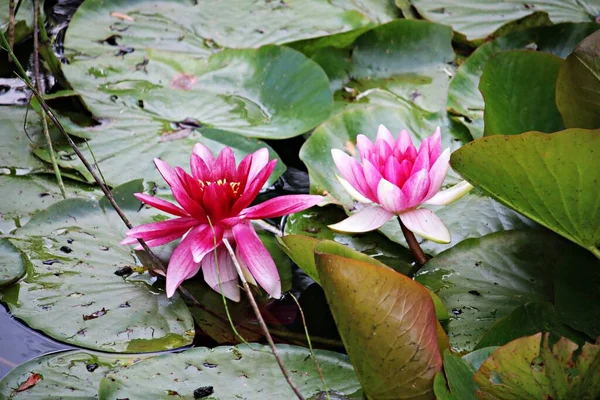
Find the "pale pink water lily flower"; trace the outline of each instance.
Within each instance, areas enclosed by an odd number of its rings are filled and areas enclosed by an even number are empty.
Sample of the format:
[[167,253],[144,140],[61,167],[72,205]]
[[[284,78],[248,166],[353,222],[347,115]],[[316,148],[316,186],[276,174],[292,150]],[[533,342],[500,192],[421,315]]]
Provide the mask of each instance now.
[[172,168],[160,159],[155,159],[155,164],[160,173],[170,187],[177,204],[141,193],[134,194],[140,201],[176,217],[170,220],[145,224],[129,230],[121,244],[128,245],[137,243],[137,239],[142,239],[151,247],[162,245],[183,237],[171,256],[166,275],[166,296],[171,297],[184,280],[191,278],[202,269],[205,280],[211,288],[219,292],[219,274],[223,295],[234,301],[240,301],[240,291],[236,268],[223,242],[224,237],[232,244],[246,278],[251,283],[260,285],[273,298],[281,298],[281,284],[276,265],[255,231],[251,220],[277,217],[304,210],[321,202],[323,197],[313,195],[290,195],[277,197],[254,206],[250,206],[272,173],[277,160],[269,160],[268,150],[263,148],[247,156],[237,165],[232,149],[225,146],[216,159],[207,147],[199,143],[194,147],[190,162],[191,175],[179,167]]
[[417,151],[407,130],[402,130],[396,140],[388,129],[380,124],[375,143],[362,134],[357,136],[357,146],[361,162],[338,149],[332,149],[333,159],[342,176],[338,178],[346,190],[357,201],[367,204],[345,220],[329,226],[333,230],[345,232],[364,232],[378,229],[395,216],[399,216],[404,225],[414,233],[424,238],[440,243],[450,243],[450,232],[443,222],[429,209],[419,207],[423,205],[442,205],[447,204],[461,197],[473,188],[466,182],[462,182],[445,191],[440,190],[449,167],[450,149],[441,150],[441,133],[439,127],[431,137],[423,139]]

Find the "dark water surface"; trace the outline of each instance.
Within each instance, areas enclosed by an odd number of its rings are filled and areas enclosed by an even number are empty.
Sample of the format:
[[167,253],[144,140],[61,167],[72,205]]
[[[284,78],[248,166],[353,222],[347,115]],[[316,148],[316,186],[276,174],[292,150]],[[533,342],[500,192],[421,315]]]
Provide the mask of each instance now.
[[55,341],[29,328],[12,317],[3,306],[0,306],[0,379],[6,375],[11,369],[21,363],[47,353],[72,348],[64,344]]

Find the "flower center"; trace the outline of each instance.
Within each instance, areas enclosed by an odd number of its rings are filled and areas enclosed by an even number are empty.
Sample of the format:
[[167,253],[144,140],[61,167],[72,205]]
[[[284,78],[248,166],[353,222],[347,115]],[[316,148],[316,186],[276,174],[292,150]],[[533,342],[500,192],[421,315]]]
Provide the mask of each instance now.
[[216,181],[205,181],[199,180],[200,185],[202,190],[206,187],[215,184],[219,186],[230,186],[234,195],[237,195],[240,188],[240,183],[238,182],[228,182],[227,179],[220,179]]

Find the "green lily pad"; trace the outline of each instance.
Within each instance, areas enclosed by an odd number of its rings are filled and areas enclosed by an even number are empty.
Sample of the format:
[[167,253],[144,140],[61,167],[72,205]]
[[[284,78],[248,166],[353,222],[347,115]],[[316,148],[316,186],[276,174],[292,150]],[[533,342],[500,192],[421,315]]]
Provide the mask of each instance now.
[[[391,241],[378,232],[369,232],[362,234],[346,234],[333,231],[326,226],[338,222],[346,218],[346,214],[338,207],[329,206],[325,207],[316,207],[290,215],[286,221],[284,235],[304,235],[315,238],[335,241],[364,254],[368,255],[386,265],[404,274],[408,273],[414,261],[412,254],[406,249]],[[281,239],[286,243],[286,236]]]
[[597,153],[600,146],[599,131],[579,129],[568,129],[548,136],[538,132],[531,132],[520,135],[504,136],[498,135],[482,138],[468,144],[451,155],[451,163],[453,168],[472,184],[479,187],[499,201],[586,248],[600,258],[600,208],[598,204],[596,192],[600,178],[600,158]]
[[[20,227],[26,223],[33,214],[63,199],[54,175],[41,175],[33,174],[24,176],[6,175],[0,175],[0,232],[7,234]],[[102,195],[100,190],[91,186],[65,179],[64,184],[68,196],[81,198],[96,199]]]
[[523,399],[536,399],[549,398],[561,400],[574,399],[596,399],[600,394],[600,346],[587,343],[581,348],[581,353],[575,358],[574,353],[579,346],[565,338],[561,339],[550,348],[547,334],[542,340],[542,332],[535,335],[517,339],[498,349],[484,362],[479,370],[475,373],[474,378],[480,387],[477,397],[502,400]]
[[600,32],[595,32],[581,42],[567,58],[560,70],[556,86],[556,102],[566,126],[570,128],[600,128],[600,117],[597,110],[600,105]]
[[445,106],[449,81],[455,71],[451,65],[455,57],[451,44],[452,31],[449,27],[420,20],[408,20],[402,19],[379,26],[363,34],[357,38],[352,47],[351,64],[347,66],[341,65],[347,71],[350,81],[345,83],[345,92],[351,89],[356,91],[355,96],[374,88],[387,91],[402,100],[432,112],[443,110]]
[[[100,399],[133,398],[171,399],[178,397],[188,399],[204,397],[216,399],[274,399],[292,397],[294,394],[284,378],[268,346],[253,344],[235,347],[199,348],[191,349],[178,354],[166,354],[143,361],[126,369],[110,374],[101,381],[98,394]],[[292,380],[306,398],[324,391],[323,385],[308,349],[302,347],[283,345],[277,345],[278,352]],[[315,354],[329,390],[344,394],[351,394],[361,389],[352,367],[345,355],[318,349]]]
[[432,259],[417,273],[416,280],[438,294],[446,306],[451,312],[450,319],[446,327],[452,348],[458,352],[471,351],[486,333],[496,322],[510,314],[516,308],[530,301],[552,301],[554,295],[552,272],[553,268],[571,268],[573,260],[571,254],[578,249],[554,234],[541,231],[509,231],[490,234],[478,239],[468,239]]
[[[186,4],[176,0],[130,1],[126,0],[92,0],[80,5],[71,22],[65,47],[73,53],[79,53],[93,57],[108,51],[119,52],[119,46],[140,50],[151,47],[160,49],[191,53],[200,56],[206,56],[223,48],[256,48],[269,44],[281,44],[305,39],[321,37],[342,33],[387,22],[396,17],[396,10],[393,4],[371,0],[360,2],[323,2],[316,0],[303,0],[289,3],[269,2],[254,3],[243,1],[216,3],[205,0]],[[156,31],[161,31],[160,41],[156,39]],[[113,41],[106,39],[115,36]]]
[[473,138],[477,139],[483,136],[483,129],[484,100],[478,88],[483,69],[488,60],[495,54],[505,50],[522,49],[529,49],[553,54],[562,58],[566,58],[579,42],[587,36],[600,28],[596,23],[563,23],[551,26],[533,28],[522,31],[514,32],[485,43],[476,49],[458,69],[449,86],[447,107],[451,113],[458,114],[457,118],[468,128]]
[[[136,363],[148,356],[140,355],[127,355],[123,354],[115,355],[78,350],[56,353],[39,357],[18,366],[14,369],[0,381],[0,397],[7,399],[44,399],[53,400],[76,399],[97,399],[98,386],[101,378],[110,372],[114,372]],[[29,380],[36,383],[29,388],[18,391],[16,390]],[[35,380],[37,374],[40,380]]]
[[552,341],[556,341],[562,337],[565,337],[579,344],[583,344],[589,338],[570,328],[561,322],[554,306],[548,302],[534,301],[536,302],[530,302],[518,307],[507,316],[496,323],[481,339],[476,347],[481,348],[493,346],[500,346],[505,344],[512,340],[540,332],[549,332]]
[[485,126],[484,132],[485,136],[497,134],[518,134],[529,131],[539,131],[549,133],[564,129],[563,122],[555,103],[555,85],[558,72],[563,60],[559,57],[547,53],[518,50],[502,52],[492,57],[486,64],[480,81],[479,88],[485,100],[484,122]]
[[475,0],[468,0],[457,3],[452,0],[412,0],[412,4],[422,16],[428,20],[452,26],[453,30],[462,34],[470,41],[480,41],[487,38],[491,34],[506,23],[525,17],[536,12],[546,12],[553,23],[572,22],[593,22],[595,17],[600,14],[600,5],[594,0],[533,0],[525,2],[518,0],[508,0],[501,2],[490,0],[481,1]]
[[[472,191],[457,201],[446,206],[426,206],[433,210],[449,229],[451,234],[451,242],[447,244],[440,244],[432,241],[419,238],[421,247],[426,253],[434,255],[451,248],[465,239],[480,237],[490,233],[515,229],[534,229],[540,227],[534,222],[487,196],[477,189],[473,189]],[[393,219],[380,228],[380,232],[392,240],[399,243],[406,245],[405,239],[397,220]]]
[[17,281],[20,277],[24,275],[26,267],[24,258],[15,246],[13,246],[7,238],[0,238],[0,287],[8,285]]
[[471,368],[469,364],[460,357],[451,353],[450,351],[445,351],[443,359],[444,373],[440,372],[436,375],[434,383],[434,390],[437,400],[476,400],[475,394],[477,387],[473,379],[473,375],[475,371]]
[[388,268],[349,258],[329,251],[332,246],[340,246],[330,242],[322,242],[317,245],[315,259],[321,282],[339,331],[367,398],[379,399],[396,398],[400,392],[405,398],[418,399],[432,398],[434,376],[443,367],[436,336],[437,322],[433,303],[426,289],[411,279]]
[[483,363],[493,352],[499,348],[499,346],[489,346],[491,347],[480,348],[462,356],[462,360],[468,363],[473,371],[478,371]]
[[[111,352],[140,352],[170,349],[190,344],[194,336],[193,321],[188,309],[179,297],[168,299],[161,288],[154,286],[156,279],[148,274],[128,247],[118,245],[126,229],[114,211],[103,206],[106,202],[74,198],[59,202],[37,214],[24,226],[16,231],[10,241],[26,256],[29,263],[25,278],[1,292],[2,301],[7,304],[11,314],[25,322],[30,326],[64,342],[82,347]],[[118,198],[132,198],[132,193],[142,191],[141,182],[136,181],[114,191],[122,193]],[[124,208],[136,223],[142,220],[146,222],[154,216],[136,212],[141,204],[137,201],[137,207]],[[120,205],[134,204],[126,199]],[[134,267],[144,272],[134,272]]]

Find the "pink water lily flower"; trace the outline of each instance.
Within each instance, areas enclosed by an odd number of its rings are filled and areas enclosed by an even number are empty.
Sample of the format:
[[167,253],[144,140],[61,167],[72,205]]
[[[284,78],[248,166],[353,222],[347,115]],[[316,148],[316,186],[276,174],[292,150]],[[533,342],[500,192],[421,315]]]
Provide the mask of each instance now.
[[275,263],[254,230],[251,220],[282,216],[314,206],[322,200],[322,196],[306,195],[290,195],[277,197],[254,206],[250,206],[272,173],[277,160],[269,160],[268,150],[263,148],[245,157],[238,166],[231,148],[225,146],[216,159],[207,147],[199,143],[194,147],[190,162],[191,175],[179,167],[172,168],[160,159],[155,159],[155,165],[169,186],[178,205],[141,193],[134,194],[140,201],[177,217],[169,220],[141,225],[129,230],[121,244],[126,245],[137,243],[137,239],[142,239],[151,247],[162,245],[183,237],[171,256],[167,271],[166,282],[167,297],[171,297],[183,281],[194,276],[202,269],[205,281],[219,293],[219,275],[223,295],[234,301],[240,301],[240,292],[236,268],[223,242],[224,237],[232,244],[246,278],[251,283],[260,285],[273,298],[281,297],[281,283]]
[[329,226],[334,230],[346,232],[363,232],[378,229],[397,214],[405,226],[415,234],[440,243],[450,243],[450,232],[442,221],[428,208],[418,208],[425,204],[437,205],[446,204],[457,199],[468,192],[473,187],[464,181],[449,190],[439,192],[449,167],[450,149],[441,150],[441,133],[438,127],[433,135],[423,140],[417,151],[407,130],[402,130],[396,140],[388,129],[380,124],[375,144],[363,134],[357,135],[357,145],[360,157],[360,161],[337,149],[332,150],[333,159],[342,176],[338,178],[346,190],[357,200],[368,204],[342,222]]

